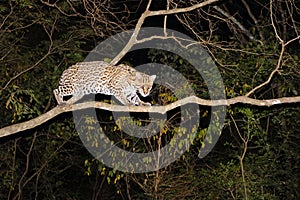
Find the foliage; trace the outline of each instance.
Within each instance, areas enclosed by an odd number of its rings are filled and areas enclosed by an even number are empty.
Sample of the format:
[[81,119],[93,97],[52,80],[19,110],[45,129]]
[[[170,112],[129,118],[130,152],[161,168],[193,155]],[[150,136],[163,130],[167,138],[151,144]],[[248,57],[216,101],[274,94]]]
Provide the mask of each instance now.
[[[199,150],[208,131],[208,124],[211,116],[218,114],[212,112],[210,107],[200,106],[200,128],[191,127],[195,137],[189,150],[169,166],[153,172],[138,174],[126,173],[107,167],[92,156],[82,144],[82,138],[92,141],[93,148],[99,148],[99,139],[93,128],[95,124],[99,123],[109,139],[121,148],[134,152],[148,152],[170,143],[175,135],[183,136],[187,130],[179,130],[181,119],[187,123],[189,119],[184,119],[180,112],[189,111],[191,119],[197,114],[190,110],[175,109],[167,114],[167,121],[163,124],[160,116],[137,113],[126,116],[120,115],[118,120],[114,120],[111,112],[101,110],[97,111],[96,116],[82,115],[77,116],[84,134],[79,136],[76,130],[70,113],[63,114],[37,128],[1,139],[0,144],[0,199],[175,199],[299,199],[300,155],[299,141],[300,109],[298,104],[292,104],[287,106],[279,105],[269,108],[260,108],[247,105],[235,105],[227,108],[226,124],[216,146],[210,154],[202,159],[198,158]],[[63,70],[74,63],[83,61],[88,51],[94,48],[97,43],[117,32],[132,28],[142,11],[146,6],[145,2],[93,1],[55,1],[12,0],[0,3],[0,72],[2,76],[0,83],[0,91],[1,127],[32,119],[56,106],[52,93]],[[247,94],[254,87],[266,81],[279,62],[281,46],[270,22],[269,0],[258,3],[246,1],[257,19],[256,23],[243,5],[228,0],[217,5],[230,13],[248,29],[248,33],[241,31],[235,23],[216,12],[215,7],[208,7],[166,18],[167,26],[183,31],[202,43],[204,47],[214,59],[222,76],[225,87],[226,97],[231,98]],[[203,78],[186,60],[169,52],[151,49],[123,60],[132,63],[137,61],[161,63],[170,66],[184,76],[189,82],[175,93],[168,87],[156,85],[148,100],[155,104],[166,105],[188,95],[189,84],[197,96],[209,100],[209,92]],[[266,99],[299,95],[300,82],[299,65],[299,40],[295,40],[287,48],[280,63],[280,69],[266,86],[254,91],[253,98]],[[287,1],[279,1],[274,3],[272,16],[277,20],[275,26],[280,37],[287,41],[297,36],[299,15],[293,5]],[[159,134],[146,138],[137,138],[125,133],[124,129],[134,132],[136,128],[146,127],[152,119],[151,128],[160,129]],[[195,2],[172,0],[169,6],[188,6]],[[165,9],[165,5],[161,2],[151,5],[151,9]],[[157,25],[158,19],[146,21],[145,25]],[[190,47],[190,53],[200,58],[199,52]],[[178,81],[175,77],[173,86],[178,86]],[[142,134],[149,134],[149,130],[143,129]],[[179,151],[183,149],[184,143],[180,143]],[[249,33],[255,38],[250,40]],[[208,61],[199,59],[199,63]]]

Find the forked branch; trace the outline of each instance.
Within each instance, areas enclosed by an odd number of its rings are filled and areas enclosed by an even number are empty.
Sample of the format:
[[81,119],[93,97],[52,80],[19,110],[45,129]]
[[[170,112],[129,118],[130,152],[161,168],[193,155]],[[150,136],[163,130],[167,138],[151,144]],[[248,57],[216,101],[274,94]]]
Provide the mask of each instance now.
[[136,45],[137,37],[142,26],[142,25],[147,17],[153,16],[164,15],[176,14],[180,13],[187,12],[203,7],[219,1],[220,0],[209,0],[193,5],[189,7],[182,8],[178,8],[165,10],[151,11],[149,10],[151,2],[153,1],[149,0],[146,10],[143,12],[136,25],[132,35],[130,39],[122,50],[111,62],[112,65],[116,65],[120,60],[131,48],[135,43]]

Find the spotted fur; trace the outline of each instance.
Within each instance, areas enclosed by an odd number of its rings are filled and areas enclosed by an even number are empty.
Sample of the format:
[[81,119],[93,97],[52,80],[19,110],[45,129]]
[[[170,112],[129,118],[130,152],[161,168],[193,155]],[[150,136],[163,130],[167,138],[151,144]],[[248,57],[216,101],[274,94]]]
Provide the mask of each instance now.
[[[114,96],[124,105],[145,105],[149,106],[152,104],[141,101],[137,94],[137,91],[144,97],[149,95],[151,89],[156,76],[154,75],[150,76],[141,72],[137,71],[133,68],[127,65],[122,64],[117,66],[114,66],[102,61],[97,61],[93,62],[83,62],[73,65],[64,71],[60,79],[58,88],[53,91],[58,104],[66,103],[67,104],[72,104],[81,99],[84,95],[91,94],[97,94],[97,93]],[[72,95],[74,96],[65,102],[62,97]]]

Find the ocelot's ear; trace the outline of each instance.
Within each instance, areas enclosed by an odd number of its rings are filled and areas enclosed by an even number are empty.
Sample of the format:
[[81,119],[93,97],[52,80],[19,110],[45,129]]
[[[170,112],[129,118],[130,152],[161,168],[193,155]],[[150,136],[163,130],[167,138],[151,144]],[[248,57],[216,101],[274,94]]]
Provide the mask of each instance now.
[[153,81],[155,80],[156,76],[157,75],[153,75],[149,77],[151,78],[150,79]]

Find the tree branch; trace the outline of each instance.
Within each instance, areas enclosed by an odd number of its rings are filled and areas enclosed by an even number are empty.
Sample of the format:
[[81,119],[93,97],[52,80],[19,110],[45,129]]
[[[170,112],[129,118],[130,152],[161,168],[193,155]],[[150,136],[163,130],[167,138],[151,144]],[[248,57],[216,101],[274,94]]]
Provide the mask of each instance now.
[[248,104],[256,106],[265,106],[269,107],[273,105],[280,104],[295,103],[300,102],[300,97],[287,97],[275,99],[265,100],[260,100],[254,99],[244,96],[236,97],[231,99],[211,100],[207,100],[199,98],[195,96],[190,96],[172,103],[165,106],[150,106],[152,107],[144,106],[128,106],[114,105],[102,102],[94,102],[96,101],[80,103],[72,105],[62,105],[58,106],[47,112],[35,118],[28,121],[8,126],[0,129],[0,138],[14,134],[23,131],[34,128],[44,123],[58,115],[67,112],[79,110],[89,108],[94,108],[112,111],[117,112],[142,112],[159,113],[163,114],[175,108],[191,103],[195,103],[204,106],[227,106],[232,105],[238,103]]
[[58,18],[58,15],[56,15],[53,24],[52,23],[51,28],[49,32],[44,24],[43,27],[45,31],[45,32],[49,38],[50,43],[47,51],[45,55],[36,62],[35,64],[28,68],[22,71],[14,76],[6,83],[4,87],[0,89],[1,90],[5,90],[11,82],[18,78],[18,77],[31,70],[37,66],[41,63],[52,53],[53,45],[53,35]]
[[111,62],[110,64],[115,65],[119,62],[122,57],[129,51],[132,46],[136,43],[137,37],[142,26],[142,25],[147,17],[151,16],[164,15],[175,14],[184,12],[188,12],[205,6],[213,3],[218,1],[220,0],[208,0],[194,5],[189,7],[182,8],[178,8],[167,10],[149,11],[150,3],[151,5],[151,0],[148,3],[146,10],[143,12],[136,25],[131,37],[124,48],[122,50]]
[[285,46],[283,43],[281,50],[281,51],[277,64],[276,68],[272,71],[268,79],[264,82],[254,88],[244,96],[249,96],[253,93],[260,88],[261,88],[266,85],[270,83],[271,79],[272,79],[276,72],[278,72],[280,67],[281,67],[282,59],[283,61],[283,55],[285,50]]
[[235,25],[239,27],[238,28],[246,34],[249,39],[254,40],[256,41],[255,37],[239,22],[236,18],[228,13],[224,10],[218,6],[213,6],[214,10],[215,9],[230,20],[235,24],[237,24]]

